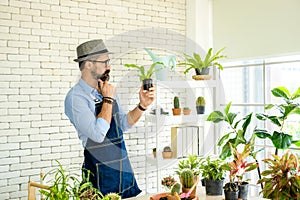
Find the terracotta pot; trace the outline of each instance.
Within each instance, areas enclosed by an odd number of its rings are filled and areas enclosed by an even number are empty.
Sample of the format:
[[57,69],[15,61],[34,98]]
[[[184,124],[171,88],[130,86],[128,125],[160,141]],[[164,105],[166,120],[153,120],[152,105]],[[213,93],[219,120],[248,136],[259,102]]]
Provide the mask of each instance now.
[[[166,192],[162,193],[156,194],[150,197],[150,200],[158,200],[162,197],[166,197],[171,193],[169,192]],[[199,198],[196,196],[191,196],[193,195],[190,196],[193,200],[197,200]],[[177,199],[174,195],[174,200],[178,200]]]
[[165,160],[166,159],[172,158],[172,151],[170,152],[162,152],[162,156]]
[[181,115],[181,108],[172,108],[173,115]]
[[184,115],[189,115],[191,112],[190,108],[189,110],[184,109],[183,112]]

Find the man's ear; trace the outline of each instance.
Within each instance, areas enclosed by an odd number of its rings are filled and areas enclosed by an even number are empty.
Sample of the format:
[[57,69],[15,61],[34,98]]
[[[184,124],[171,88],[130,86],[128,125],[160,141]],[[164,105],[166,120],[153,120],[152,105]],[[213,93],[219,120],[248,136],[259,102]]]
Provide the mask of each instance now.
[[93,69],[92,68],[94,64],[90,61],[85,61],[85,68],[89,69]]

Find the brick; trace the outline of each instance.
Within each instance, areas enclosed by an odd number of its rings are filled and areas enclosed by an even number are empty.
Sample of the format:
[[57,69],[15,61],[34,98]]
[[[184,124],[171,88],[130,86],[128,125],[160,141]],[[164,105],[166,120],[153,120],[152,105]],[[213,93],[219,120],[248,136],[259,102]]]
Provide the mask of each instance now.
[[20,157],[20,161],[21,163],[25,163],[38,161],[42,158],[41,157],[40,155],[31,155],[27,156],[24,156]]
[[39,148],[40,146],[40,142],[34,142],[30,141],[32,142],[25,142],[21,143],[21,148],[23,149],[30,148],[28,149],[35,148]]

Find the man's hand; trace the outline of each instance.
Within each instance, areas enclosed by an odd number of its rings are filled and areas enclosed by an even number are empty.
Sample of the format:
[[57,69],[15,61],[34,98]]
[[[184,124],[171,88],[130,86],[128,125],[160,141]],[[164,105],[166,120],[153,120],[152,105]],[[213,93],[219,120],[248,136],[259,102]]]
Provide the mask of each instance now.
[[141,106],[145,109],[147,109],[147,108],[155,99],[155,86],[153,85],[154,86],[148,89],[150,90],[144,90],[142,85],[139,93],[140,105]]
[[100,88],[98,87],[97,89],[100,95],[101,93],[103,97],[109,97],[114,98],[115,94],[115,87],[106,81],[103,82],[102,80],[98,79],[98,81],[100,84]]

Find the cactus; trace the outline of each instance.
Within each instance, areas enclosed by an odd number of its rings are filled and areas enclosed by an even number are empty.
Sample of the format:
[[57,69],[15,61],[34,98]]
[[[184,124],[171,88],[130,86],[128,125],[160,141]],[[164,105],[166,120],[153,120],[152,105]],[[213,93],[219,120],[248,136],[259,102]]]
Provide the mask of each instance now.
[[167,146],[165,146],[163,150],[163,152],[171,152],[172,151],[171,147]]
[[185,170],[181,172],[180,177],[182,182],[181,182],[184,188],[191,188],[193,186],[194,182],[194,174],[192,170],[190,169],[185,169]]
[[174,195],[176,191],[177,194],[181,193],[180,192],[181,187],[180,182],[179,184],[178,182],[174,184],[171,189],[171,195]]
[[179,99],[176,95],[174,98],[174,108],[180,108]]
[[200,96],[197,98],[196,105],[199,106],[205,106],[206,103],[204,97]]

